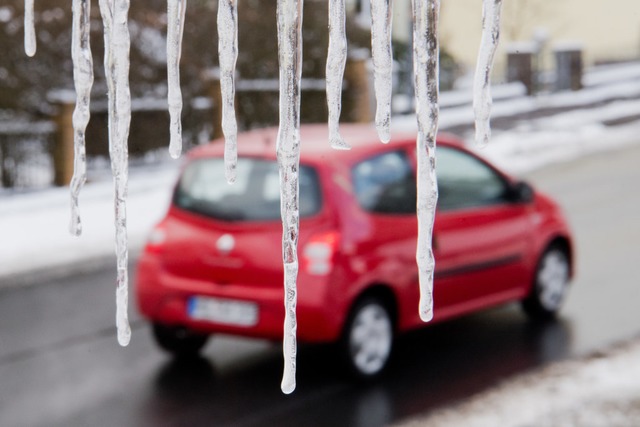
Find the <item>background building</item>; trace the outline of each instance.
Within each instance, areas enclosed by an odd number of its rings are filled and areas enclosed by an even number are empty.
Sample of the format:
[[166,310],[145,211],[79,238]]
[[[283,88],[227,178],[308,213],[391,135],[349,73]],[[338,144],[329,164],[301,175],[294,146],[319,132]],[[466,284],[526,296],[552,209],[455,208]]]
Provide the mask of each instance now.
[[[553,66],[551,54],[555,45],[571,44],[582,47],[585,65],[597,63],[637,59],[640,55],[640,2],[636,0],[554,0],[505,0],[502,7],[501,40],[494,75],[498,79],[502,79],[506,73],[506,52],[512,42],[533,42],[541,45],[549,58],[545,61],[547,67]],[[463,69],[471,70],[475,65],[481,33],[482,0],[441,0],[440,30],[440,44]],[[394,1],[393,37],[396,43],[410,43],[411,31],[411,1]],[[368,26],[370,19],[370,0],[349,0],[349,7],[361,16],[358,22]]]
[[[509,44],[513,42],[532,42],[543,43],[546,50],[552,52],[554,45],[571,43],[582,46],[584,62],[587,66],[595,63],[637,59],[640,54],[640,3],[636,0],[611,0],[607,1],[593,0],[505,0],[503,4],[500,48],[496,61],[495,77],[504,76],[506,54]],[[469,68],[474,66],[480,41],[481,29],[482,2],[478,0],[462,0],[448,1],[444,0],[441,5],[441,16],[440,27],[441,43],[463,67]]]

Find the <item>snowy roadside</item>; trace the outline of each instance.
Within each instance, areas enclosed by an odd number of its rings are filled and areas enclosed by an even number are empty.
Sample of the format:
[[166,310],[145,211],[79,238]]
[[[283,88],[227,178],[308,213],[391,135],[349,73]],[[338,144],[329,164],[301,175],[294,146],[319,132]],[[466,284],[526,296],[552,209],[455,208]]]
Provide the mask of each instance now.
[[[0,288],[23,282],[23,277],[45,273],[59,274],[69,269],[80,270],[111,262],[115,264],[113,185],[109,175],[95,177],[87,183],[80,196],[80,211],[84,233],[78,237],[72,236],[69,231],[70,211],[69,188],[56,188],[4,197],[0,204]],[[168,207],[171,189],[176,177],[180,161],[165,163],[157,167],[143,167],[131,170],[129,184],[128,211],[129,246],[132,253],[141,248],[152,226],[161,219]]]
[[394,427],[535,427],[543,426],[635,427],[640,424],[640,338],[631,341],[587,357],[558,363],[506,381],[491,389],[452,406],[436,411],[425,416],[420,416],[397,423]]

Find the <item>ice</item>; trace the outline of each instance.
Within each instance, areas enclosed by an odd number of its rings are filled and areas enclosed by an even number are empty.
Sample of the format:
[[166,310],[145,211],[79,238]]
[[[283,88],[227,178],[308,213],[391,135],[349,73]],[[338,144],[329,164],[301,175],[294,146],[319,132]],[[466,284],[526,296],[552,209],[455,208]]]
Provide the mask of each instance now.
[[224,161],[226,178],[229,183],[235,183],[237,163],[237,126],[234,103],[235,93],[235,70],[238,53],[238,23],[237,0],[219,0],[217,21],[218,31],[218,47],[220,71],[220,81],[222,101],[222,128],[225,139]]
[[331,146],[336,149],[349,149],[350,147],[341,136],[339,132],[339,121],[341,109],[342,84],[347,56],[347,41],[345,27],[345,0],[329,0],[329,43],[326,68],[326,88],[328,108],[328,126],[330,134],[329,137]]
[[285,303],[285,315],[283,345],[284,371],[281,387],[283,393],[290,394],[295,389],[296,353],[297,349],[296,338],[297,323],[296,318],[298,261],[297,250],[299,227],[299,211],[298,207],[299,191],[298,175],[300,152],[300,86],[302,63],[302,36],[303,0],[278,0],[277,9],[280,92],[279,111],[279,127],[277,139],[277,155],[280,175],[281,213],[283,225],[283,248]]
[[420,290],[419,315],[423,321],[430,321],[433,317],[433,282],[435,263],[432,247],[432,236],[438,192],[435,171],[435,155],[439,108],[438,103],[438,61],[439,49],[437,31],[440,0],[412,0],[413,8],[413,54],[416,101],[416,114],[418,126],[417,149],[417,206],[418,228],[417,253],[416,257],[419,271],[419,284]]
[[492,103],[492,99],[490,89],[490,80],[493,63],[498,44],[500,31],[500,17],[502,0],[483,0],[482,34],[474,80],[474,100],[473,104],[475,117],[476,141],[479,146],[486,146],[491,136],[490,121],[490,115]]
[[74,138],[74,173],[70,184],[71,198],[71,215],[70,232],[76,236],[82,234],[82,227],[78,204],[79,194],[86,180],[86,159],[85,132],[90,116],[90,94],[94,79],[92,54],[90,46],[90,16],[91,4],[90,0],[73,0],[72,8],[73,14],[72,41],[72,56],[74,69],[73,73],[76,93],[76,104],[73,116]]
[[130,39],[128,28],[128,20],[129,0],[100,0],[99,4],[104,26],[105,50],[104,66],[108,89],[109,135],[109,149],[115,189],[115,221],[117,272],[116,324],[118,331],[118,342],[123,346],[128,345],[131,333],[127,315],[128,285],[128,258],[126,218],[126,201],[128,189],[128,138],[131,115],[131,100],[129,86],[129,61]]
[[119,344],[124,347],[129,344],[131,337],[131,329],[129,324],[127,311],[128,307],[128,272],[126,268],[118,268],[117,273],[117,278],[118,284],[116,288],[116,316],[117,338]]
[[167,7],[168,12],[167,41],[167,64],[168,86],[168,107],[170,115],[170,145],[169,149],[170,155],[174,158],[178,158],[182,150],[182,133],[181,114],[183,105],[180,84],[180,72],[179,68],[185,17],[186,5],[186,0],[168,0]]
[[25,0],[24,25],[24,39],[25,51],[28,56],[33,57],[36,52],[36,39],[34,17],[34,0]]
[[377,104],[376,111],[375,122],[379,137],[382,142],[388,143],[390,139],[390,129],[392,86],[392,77],[393,65],[391,41],[392,0],[371,0],[371,14],[372,22],[371,33],[372,45],[372,58],[374,69],[374,86]]

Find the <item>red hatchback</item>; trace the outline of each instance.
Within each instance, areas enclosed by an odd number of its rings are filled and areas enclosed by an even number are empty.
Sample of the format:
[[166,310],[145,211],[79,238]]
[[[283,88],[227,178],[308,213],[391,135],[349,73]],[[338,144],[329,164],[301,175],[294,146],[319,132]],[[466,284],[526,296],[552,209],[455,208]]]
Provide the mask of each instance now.
[[[379,144],[375,130],[367,125],[344,125],[341,132],[353,147],[349,152],[330,149],[326,126],[302,126],[300,170],[300,218],[297,339],[307,342],[339,342],[350,370],[362,377],[371,377],[383,370],[391,352],[394,334],[423,326],[418,314],[418,275],[415,253],[417,236],[415,174],[415,134],[395,135],[389,144]],[[141,313],[152,322],[154,335],[161,348],[177,354],[197,353],[213,332],[281,340],[284,317],[279,178],[275,152],[276,128],[243,133],[238,139],[239,155],[236,184],[226,185],[221,142],[193,149],[177,183],[169,212],[152,233],[137,267],[137,299]],[[536,318],[552,318],[562,304],[572,272],[573,255],[570,232],[559,208],[550,198],[517,181],[469,151],[453,136],[438,136],[437,165],[439,196],[433,239],[436,263],[434,293],[434,322],[509,302],[520,301],[526,313]]]

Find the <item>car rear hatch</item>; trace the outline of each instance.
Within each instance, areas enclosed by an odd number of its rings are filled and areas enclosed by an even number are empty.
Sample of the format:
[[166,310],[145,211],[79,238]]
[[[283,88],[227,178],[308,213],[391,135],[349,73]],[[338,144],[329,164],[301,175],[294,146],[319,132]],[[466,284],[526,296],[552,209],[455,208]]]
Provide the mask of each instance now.
[[[232,284],[281,287],[283,278],[281,239],[282,229],[280,214],[279,177],[277,163],[272,160],[241,157],[238,162],[236,183],[228,185],[224,177],[224,163],[222,158],[201,158],[188,163],[175,190],[170,213],[162,225],[166,238],[160,255],[164,270],[175,276],[223,285]],[[322,214],[323,206],[318,175],[315,169],[307,166],[300,166],[300,194],[299,205],[302,230],[300,245],[312,234],[328,228],[329,224]]]

